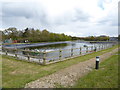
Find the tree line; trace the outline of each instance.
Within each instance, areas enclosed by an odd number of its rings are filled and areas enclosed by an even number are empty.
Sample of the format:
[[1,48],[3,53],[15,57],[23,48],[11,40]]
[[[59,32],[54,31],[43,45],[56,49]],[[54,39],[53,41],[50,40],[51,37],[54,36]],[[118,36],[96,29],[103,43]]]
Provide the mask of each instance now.
[[90,37],[86,37],[85,40],[88,41],[108,41],[110,39],[109,36],[88,36]]
[[72,37],[72,40],[78,40],[79,38],[79,40],[92,41],[107,41],[111,38],[108,36],[90,36],[86,37]]
[[27,28],[23,30],[17,30],[17,28],[9,28],[7,29],[3,30],[5,31],[1,31],[2,33],[2,39],[3,41],[7,39],[11,39],[10,38],[13,40],[23,41],[27,40],[32,43],[38,42],[42,42],[55,41],[66,41],[71,40],[71,36],[68,36],[63,33],[61,34],[49,32],[49,31],[45,29],[43,30],[36,29],[36,30],[33,28]]
[[16,40],[22,42],[24,42],[26,40],[29,42],[33,43],[40,42],[45,42],[60,41],[65,41],[74,40],[78,40],[93,41],[107,41],[109,40],[109,36],[102,36],[104,37],[99,36],[95,36],[81,37],[73,37],[69,35],[69,36],[64,34],[63,32],[62,34],[54,33],[50,32],[47,30],[46,29],[42,30],[31,28],[27,28],[23,30],[18,30],[17,28],[11,27],[13,28],[9,28],[2,31],[0,31],[2,34],[2,41],[7,40],[5,39],[9,39],[11,38],[12,40]]

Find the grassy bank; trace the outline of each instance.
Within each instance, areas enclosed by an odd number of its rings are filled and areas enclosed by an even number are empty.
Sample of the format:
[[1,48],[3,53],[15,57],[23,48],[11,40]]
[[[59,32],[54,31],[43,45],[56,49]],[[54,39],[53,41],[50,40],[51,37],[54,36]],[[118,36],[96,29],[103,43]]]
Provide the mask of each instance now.
[[2,57],[0,55],[0,87],[2,87]]
[[85,76],[78,80],[76,84],[73,88],[118,88],[118,55],[113,55],[113,56],[101,63],[100,62],[100,66],[99,70],[94,70]]
[[49,65],[45,66],[42,66],[34,63],[30,63],[23,61],[16,60],[15,58],[8,56],[3,56],[2,61],[3,59],[3,68],[2,66],[3,74],[2,72],[3,78],[3,87],[6,88],[21,88],[25,86],[25,84],[31,81],[35,80],[39,78],[53,73],[60,70],[61,69],[68,67],[74,64],[76,64],[80,62],[84,61],[97,56],[103,54],[112,50],[118,47],[116,46],[113,47],[105,50],[104,50],[90,54],[83,56],[68,60],[54,64]]

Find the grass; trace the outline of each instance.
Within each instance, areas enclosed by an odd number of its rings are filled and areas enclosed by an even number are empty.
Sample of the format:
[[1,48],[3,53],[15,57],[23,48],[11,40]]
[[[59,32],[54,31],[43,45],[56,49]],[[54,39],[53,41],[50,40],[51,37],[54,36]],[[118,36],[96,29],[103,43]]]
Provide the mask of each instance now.
[[0,89],[2,86],[2,57],[0,55]]
[[101,63],[100,62],[100,66],[99,70],[94,70],[85,76],[78,80],[76,84],[73,88],[118,88],[118,55],[113,55],[113,56]]
[[80,62],[84,61],[97,56],[103,54],[112,50],[118,47],[119,46],[113,46],[113,47],[108,49],[93,53],[83,56],[72,59],[57,63],[48,65],[47,66],[43,66],[33,63],[31,63],[23,61],[16,60],[15,58],[8,56],[2,56],[2,72],[3,70],[2,74],[3,78],[2,77],[3,84],[3,88],[22,88],[24,87],[26,83],[30,82],[42,77],[53,73],[60,70],[61,69],[68,67],[74,64],[76,64]]

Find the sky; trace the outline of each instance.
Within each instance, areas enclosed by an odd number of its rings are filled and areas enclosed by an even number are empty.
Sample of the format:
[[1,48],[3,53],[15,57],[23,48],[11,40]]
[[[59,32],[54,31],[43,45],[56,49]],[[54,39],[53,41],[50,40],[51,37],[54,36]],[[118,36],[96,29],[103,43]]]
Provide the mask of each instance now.
[[82,37],[89,36],[97,36],[101,35],[114,36],[118,36],[118,4],[119,0],[0,0],[0,29],[2,30],[6,29],[10,27],[15,27],[20,30],[23,30],[28,27],[29,28],[41,29],[40,30],[46,29],[51,32],[58,33],[64,33],[67,35]]

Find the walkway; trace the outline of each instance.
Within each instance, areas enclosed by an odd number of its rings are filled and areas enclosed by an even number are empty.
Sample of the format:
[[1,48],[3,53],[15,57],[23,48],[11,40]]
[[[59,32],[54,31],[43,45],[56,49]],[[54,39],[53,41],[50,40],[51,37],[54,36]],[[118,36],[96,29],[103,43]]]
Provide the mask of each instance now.
[[[94,68],[95,64],[95,58],[92,58],[92,59],[82,62],[79,63],[71,66],[67,68],[61,70],[57,72],[47,76],[41,78],[35,81],[29,83],[24,87],[27,88],[53,88],[57,85],[61,85],[65,87],[72,86],[73,86],[78,79],[83,76],[89,72]],[[100,62],[108,58],[114,54],[118,51],[118,49],[114,49],[113,51],[106,53],[102,55],[100,55]]]

